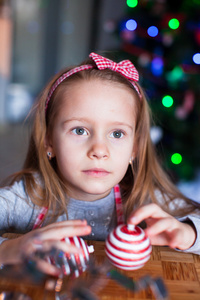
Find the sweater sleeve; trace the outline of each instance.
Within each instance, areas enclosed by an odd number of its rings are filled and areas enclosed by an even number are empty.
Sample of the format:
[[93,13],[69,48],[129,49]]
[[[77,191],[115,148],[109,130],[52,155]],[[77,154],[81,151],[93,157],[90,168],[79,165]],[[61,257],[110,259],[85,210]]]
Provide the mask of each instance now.
[[187,252],[200,255],[200,217],[195,215],[186,215],[188,216],[179,219],[179,221],[184,222],[184,221],[188,221],[192,222],[193,225],[196,231],[196,239],[195,243],[188,249],[183,251],[186,252]]
[[5,239],[2,237],[3,233],[9,232],[20,233],[25,233],[31,230],[37,215],[38,211],[30,200],[27,196],[25,192],[23,181],[18,182],[14,182],[13,186],[0,189],[0,243],[2,243]]

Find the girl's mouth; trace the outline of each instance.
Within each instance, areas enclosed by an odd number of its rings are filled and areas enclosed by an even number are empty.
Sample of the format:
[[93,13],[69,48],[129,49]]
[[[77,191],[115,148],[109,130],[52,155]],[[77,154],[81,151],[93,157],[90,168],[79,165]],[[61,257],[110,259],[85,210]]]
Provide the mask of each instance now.
[[95,168],[93,169],[85,170],[82,172],[89,176],[96,177],[104,177],[109,175],[111,173],[105,170],[106,169]]

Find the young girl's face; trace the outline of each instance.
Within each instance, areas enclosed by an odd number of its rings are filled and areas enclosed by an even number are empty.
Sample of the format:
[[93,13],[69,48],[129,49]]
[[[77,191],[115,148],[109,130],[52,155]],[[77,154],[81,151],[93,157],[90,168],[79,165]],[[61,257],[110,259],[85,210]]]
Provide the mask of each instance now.
[[133,151],[134,147],[135,123],[136,116],[135,109],[135,101],[133,93],[127,88],[120,84],[103,81],[100,78],[95,80],[81,81],[72,84],[62,96],[62,104],[58,114],[52,131],[47,141],[47,151],[49,151],[56,157],[58,174],[67,185],[69,189],[69,196],[76,199],[88,201],[96,200],[106,196],[117,183],[119,183],[124,176],[128,167],[130,159],[134,157]]

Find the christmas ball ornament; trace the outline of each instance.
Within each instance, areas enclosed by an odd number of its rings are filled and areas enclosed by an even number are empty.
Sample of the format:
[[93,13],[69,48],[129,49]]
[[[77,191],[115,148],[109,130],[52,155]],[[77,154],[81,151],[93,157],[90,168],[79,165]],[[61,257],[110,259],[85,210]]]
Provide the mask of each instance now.
[[135,226],[130,224],[128,225],[123,224],[116,227],[108,236],[106,240],[105,249],[106,255],[113,265],[121,269],[128,270],[134,270],[143,267],[145,263],[149,260],[152,249],[149,238],[148,238],[143,230],[139,226]]
[[88,246],[82,238],[78,237],[67,237],[61,240],[78,248],[82,249],[83,252],[74,254],[68,253],[64,253],[61,251],[56,251],[55,255],[51,256],[50,259],[51,263],[62,269],[63,274],[66,275],[70,275],[74,277],[79,277],[87,268],[87,267],[89,260],[89,254],[95,251],[92,245]]

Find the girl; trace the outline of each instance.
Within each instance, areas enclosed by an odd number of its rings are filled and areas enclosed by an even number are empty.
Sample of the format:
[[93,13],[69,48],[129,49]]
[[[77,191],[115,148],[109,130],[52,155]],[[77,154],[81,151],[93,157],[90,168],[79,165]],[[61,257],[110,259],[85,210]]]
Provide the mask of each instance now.
[[[145,220],[146,226],[146,231],[153,245],[166,245],[181,250],[200,254],[200,222],[198,205],[183,196],[170,181],[160,166],[150,139],[150,117],[148,105],[141,87],[138,83],[138,73],[131,61],[123,61],[118,64],[92,52],[89,59],[78,66],[64,70],[55,76],[47,85],[41,94],[35,107],[35,119],[28,151],[23,170],[15,175],[9,186],[3,188],[0,195],[1,233],[11,231],[27,233],[18,238],[10,240],[1,237],[0,254],[0,261],[4,263],[15,263],[21,261],[21,249],[27,245],[34,247],[34,239],[40,240],[43,245],[55,245],[65,251],[77,251],[73,248],[66,249],[60,241],[64,236],[85,235],[89,239],[104,240],[111,229],[125,217],[126,222],[137,224]],[[84,222],[79,219],[86,219],[89,226]]]

